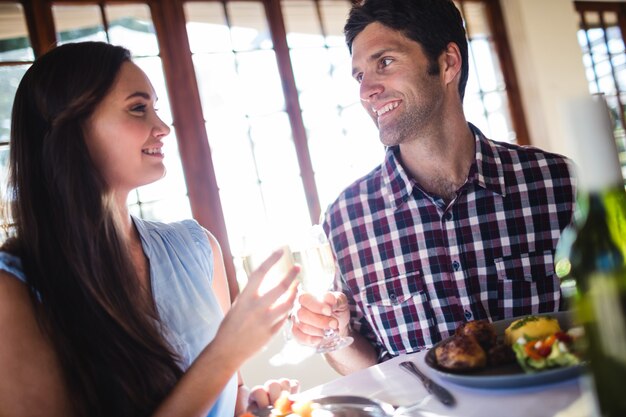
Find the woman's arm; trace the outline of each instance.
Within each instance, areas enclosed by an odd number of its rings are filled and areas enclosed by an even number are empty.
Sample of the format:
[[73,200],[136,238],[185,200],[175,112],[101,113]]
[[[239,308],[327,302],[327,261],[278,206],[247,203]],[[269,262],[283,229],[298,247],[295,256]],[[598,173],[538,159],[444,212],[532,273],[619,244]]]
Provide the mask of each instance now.
[[[267,271],[281,256],[281,252],[275,252],[250,276],[247,284],[229,309],[228,287],[220,248],[212,235],[208,234],[214,252],[214,277],[213,286],[221,305],[227,312],[213,341],[204,349],[153,416],[205,416],[227,383],[245,361],[261,349],[280,328],[292,306],[295,299],[297,282],[293,281],[299,270],[295,266],[276,287],[260,296],[257,291]],[[238,404],[243,403],[243,398],[238,398]],[[243,390],[239,389],[239,395],[245,395]],[[287,296],[276,300],[286,292]]]
[[[258,288],[268,268],[280,258],[280,253],[274,253],[250,278],[247,285],[224,318],[213,341],[205,348],[155,412],[154,416],[204,417],[231,378],[238,370],[242,363],[263,347],[280,328],[293,304],[296,292],[295,277],[299,269],[293,268],[278,286],[262,295],[258,295]],[[52,417],[65,417],[73,415],[69,395],[58,358],[50,341],[38,326],[33,305],[26,286],[10,274],[0,271],[0,376],[0,416],[31,417],[41,416]],[[214,249],[215,256],[220,258],[216,263],[215,290],[222,295],[217,295],[222,305],[228,298],[228,287],[225,283],[220,251]],[[277,299],[285,292],[287,296],[278,303]]]
[[51,342],[42,331],[37,322],[33,305],[26,285],[7,272],[0,271],[0,376],[0,416],[26,416],[30,417],[41,416],[72,416],[71,402],[66,389],[61,367]]
[[[274,402],[284,390],[291,392],[297,392],[299,385],[298,381],[290,380],[285,378],[278,380],[269,380],[262,386],[256,386],[251,389],[245,385],[244,381],[240,372],[237,372],[238,384],[237,400],[235,410],[235,417],[245,412],[251,402],[255,403],[260,408],[266,407]],[[230,298],[230,292],[221,249],[218,242],[208,231],[207,234],[211,243],[214,256],[214,271],[213,288],[219,301],[225,316],[231,307]]]

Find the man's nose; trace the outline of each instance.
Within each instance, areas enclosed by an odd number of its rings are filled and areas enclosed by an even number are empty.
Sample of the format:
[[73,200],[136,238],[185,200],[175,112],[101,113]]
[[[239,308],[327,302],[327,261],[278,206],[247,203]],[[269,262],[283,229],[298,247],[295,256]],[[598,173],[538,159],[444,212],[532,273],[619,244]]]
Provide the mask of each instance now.
[[363,76],[360,86],[360,99],[365,102],[369,102],[382,92],[384,88],[382,84],[378,78],[374,75],[370,75],[368,76]]

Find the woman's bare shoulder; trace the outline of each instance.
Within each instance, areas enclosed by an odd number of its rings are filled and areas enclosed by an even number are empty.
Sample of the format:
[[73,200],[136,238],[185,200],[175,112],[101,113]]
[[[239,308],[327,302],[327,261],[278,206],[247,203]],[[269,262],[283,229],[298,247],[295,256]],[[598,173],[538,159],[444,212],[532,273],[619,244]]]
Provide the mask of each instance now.
[[4,375],[0,380],[0,415],[23,416],[68,416],[72,414],[59,363],[51,342],[40,328],[35,315],[35,310],[27,286],[8,272],[0,271],[0,343],[0,375]]
[[[0,270],[0,329],[4,328],[11,325],[19,315],[32,315],[34,320],[34,310],[28,290],[26,285],[15,276],[3,270]],[[14,323],[19,326],[19,323]]]

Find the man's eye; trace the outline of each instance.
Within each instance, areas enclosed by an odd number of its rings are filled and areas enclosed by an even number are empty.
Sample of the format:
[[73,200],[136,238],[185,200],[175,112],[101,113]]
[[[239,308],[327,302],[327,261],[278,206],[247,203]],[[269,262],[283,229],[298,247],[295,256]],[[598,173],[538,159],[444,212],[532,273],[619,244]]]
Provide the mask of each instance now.
[[363,73],[359,73],[355,75],[354,78],[359,84],[362,82],[363,78]]
[[386,57],[381,60],[381,66],[385,67],[389,65],[393,62],[393,59],[391,58]]

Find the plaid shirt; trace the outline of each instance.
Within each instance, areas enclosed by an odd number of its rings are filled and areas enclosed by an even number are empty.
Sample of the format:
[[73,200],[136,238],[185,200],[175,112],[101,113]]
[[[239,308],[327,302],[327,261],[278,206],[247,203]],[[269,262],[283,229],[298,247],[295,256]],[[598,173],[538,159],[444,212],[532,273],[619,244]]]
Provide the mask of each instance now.
[[476,157],[465,183],[457,192],[457,197],[447,205],[441,199],[426,192],[408,176],[399,162],[397,148],[388,148],[383,164],[347,188],[327,210],[324,226],[337,259],[339,273],[334,288],[345,292],[351,305],[351,325],[377,347],[381,360],[403,353],[415,352],[448,337],[462,322],[486,318],[494,321],[517,316],[558,310],[560,298],[559,280],[554,271],[553,257],[560,234],[572,218],[575,194],[574,183],[566,158],[534,148],[490,141],[476,128],[471,125],[476,137]]

